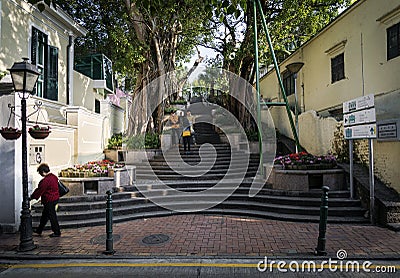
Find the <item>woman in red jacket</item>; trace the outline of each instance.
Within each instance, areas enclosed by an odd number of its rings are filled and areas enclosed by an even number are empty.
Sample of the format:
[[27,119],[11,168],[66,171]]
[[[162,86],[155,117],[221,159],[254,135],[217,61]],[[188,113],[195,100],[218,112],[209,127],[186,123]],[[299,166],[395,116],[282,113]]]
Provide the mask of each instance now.
[[56,213],[56,206],[58,202],[59,198],[58,179],[55,175],[51,173],[48,164],[43,163],[38,166],[37,171],[43,178],[39,183],[38,187],[31,195],[30,199],[39,199],[41,196],[41,202],[44,206],[41,217],[39,227],[33,231],[40,236],[48,220],[50,220],[52,232],[54,233],[49,236],[52,237],[60,237],[61,233]]

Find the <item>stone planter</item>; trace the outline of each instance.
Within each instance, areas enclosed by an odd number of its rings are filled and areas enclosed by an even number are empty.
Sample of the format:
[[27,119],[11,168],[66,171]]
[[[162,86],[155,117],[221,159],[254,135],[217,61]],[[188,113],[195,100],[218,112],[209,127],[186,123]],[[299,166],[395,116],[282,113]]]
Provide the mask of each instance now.
[[277,190],[298,191],[308,191],[311,189],[318,189],[324,186],[328,186],[332,191],[345,189],[345,182],[344,173],[342,169],[321,169],[317,170],[303,169],[292,170],[286,169],[279,165],[273,167],[272,172],[268,179],[268,183],[272,184],[272,188]]
[[107,159],[116,162],[123,162],[124,160],[125,155],[125,151],[121,149],[110,149],[112,150],[107,149],[102,152],[105,154],[105,159]]
[[161,149],[145,149],[141,150],[127,150],[125,154],[125,163],[134,165],[142,163],[142,161],[146,161],[152,159],[154,156],[162,153]]
[[63,177],[59,179],[70,189],[70,191],[67,196],[73,196],[96,195],[105,195],[108,190],[112,190],[114,187],[114,178],[110,177],[100,177],[78,178],[65,178]]
[[136,180],[136,167],[134,166],[129,165],[122,168],[115,168],[114,171],[114,185],[117,189],[123,186],[133,186]]

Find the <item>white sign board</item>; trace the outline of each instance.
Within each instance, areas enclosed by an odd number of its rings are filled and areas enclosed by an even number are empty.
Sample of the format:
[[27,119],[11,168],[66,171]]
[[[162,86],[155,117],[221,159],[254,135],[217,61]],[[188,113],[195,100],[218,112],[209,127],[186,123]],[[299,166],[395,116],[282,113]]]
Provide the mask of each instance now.
[[360,111],[358,110],[366,109],[374,107],[374,96],[373,94],[365,96],[361,97],[360,97],[356,99],[349,101],[343,103],[343,113],[345,114],[351,112]]
[[375,108],[359,111],[347,114],[344,114],[343,118],[343,122],[345,127],[348,126],[360,124],[372,123],[376,122],[376,117]]
[[369,139],[373,139],[377,137],[377,130],[376,123],[372,124],[359,125],[346,127],[345,126],[344,133],[345,139],[362,139],[366,138]]

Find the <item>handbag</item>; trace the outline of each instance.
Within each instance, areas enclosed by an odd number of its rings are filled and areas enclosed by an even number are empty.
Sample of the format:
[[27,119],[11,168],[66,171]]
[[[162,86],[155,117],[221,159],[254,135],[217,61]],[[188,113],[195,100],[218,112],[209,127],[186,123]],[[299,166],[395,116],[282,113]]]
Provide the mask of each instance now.
[[69,192],[69,188],[64,185],[59,179],[58,182],[59,196],[61,197],[65,195]]
[[183,131],[182,135],[183,137],[187,137],[191,136],[191,134],[190,130],[185,130],[187,131]]

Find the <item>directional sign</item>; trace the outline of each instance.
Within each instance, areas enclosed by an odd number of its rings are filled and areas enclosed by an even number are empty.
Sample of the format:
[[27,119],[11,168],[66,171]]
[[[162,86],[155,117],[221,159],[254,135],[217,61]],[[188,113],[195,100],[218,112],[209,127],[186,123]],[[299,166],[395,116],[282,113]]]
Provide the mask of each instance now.
[[398,139],[399,136],[397,126],[397,122],[395,121],[393,122],[391,122],[382,124],[378,124],[378,139]]
[[348,126],[360,124],[372,123],[376,122],[376,117],[375,108],[359,111],[347,114],[344,114],[343,121],[345,127]]
[[377,137],[377,128],[375,122],[374,124],[370,124],[360,125],[345,127],[344,132],[345,139],[362,139],[367,138],[372,139]]
[[360,97],[356,99],[349,101],[343,103],[343,113],[345,114],[351,112],[360,111],[358,110],[366,109],[374,107],[374,96],[373,94],[365,96],[361,97]]

